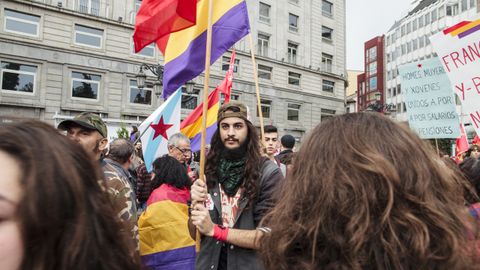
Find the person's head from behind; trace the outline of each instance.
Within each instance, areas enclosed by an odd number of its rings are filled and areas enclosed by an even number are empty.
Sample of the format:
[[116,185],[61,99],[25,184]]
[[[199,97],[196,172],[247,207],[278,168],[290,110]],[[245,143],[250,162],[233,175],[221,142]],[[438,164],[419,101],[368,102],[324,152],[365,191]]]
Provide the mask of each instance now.
[[292,135],[288,134],[287,134],[281,137],[281,146],[282,150],[292,150],[294,148],[295,144],[295,139]]
[[128,140],[120,138],[116,139],[110,143],[109,150],[107,157],[117,162],[123,166],[124,168],[128,168],[132,162],[134,156],[135,148],[132,142]]
[[478,158],[474,158],[470,157],[471,158],[466,158],[459,166],[460,169],[466,178],[474,188],[478,196],[479,193],[480,195],[480,161]]
[[439,269],[465,269],[468,262],[467,253],[461,247],[465,240],[465,222],[468,217],[464,210],[463,189],[458,183],[462,180],[442,163],[434,153],[433,149],[411,131],[376,113],[358,113],[337,116],[327,120],[313,129],[295,158],[295,164],[302,164],[292,168],[280,195],[282,199],[265,219],[264,226],[270,227],[272,232],[261,241],[262,253],[267,269],[289,269],[295,265],[298,269],[388,269]]
[[0,133],[0,196],[0,269],[124,269],[135,268],[136,264],[132,258],[134,248],[128,236],[122,233],[123,229],[113,208],[98,182],[101,177],[98,166],[80,145],[74,143],[47,124],[37,121],[28,120],[1,126]]
[[181,133],[177,133],[170,136],[170,137],[168,141],[168,149],[169,155],[173,157],[183,164],[186,164],[190,158],[191,158],[192,154],[190,143],[190,141],[188,137]]
[[191,186],[191,181],[184,166],[176,159],[168,155],[164,155],[153,162],[153,171],[152,190],[157,188],[163,184],[168,184],[175,187],[179,189],[188,188]]
[[270,157],[274,156],[277,150],[278,146],[278,131],[276,127],[272,125],[268,125],[264,127],[264,146],[266,150],[266,154]]
[[101,118],[97,114],[85,112],[76,116],[72,119],[62,121],[58,126],[59,129],[67,131],[67,137],[80,144],[95,160],[99,160],[103,151],[107,148],[108,139],[107,127]]

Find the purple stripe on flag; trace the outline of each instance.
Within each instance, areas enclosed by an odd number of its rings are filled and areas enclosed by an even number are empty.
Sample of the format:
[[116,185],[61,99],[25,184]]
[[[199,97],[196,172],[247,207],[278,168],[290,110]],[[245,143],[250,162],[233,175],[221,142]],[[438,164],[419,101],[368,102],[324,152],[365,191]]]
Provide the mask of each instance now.
[[460,39],[465,37],[479,30],[480,30],[480,25],[478,25],[468,30],[463,32],[458,35]]
[[194,270],[195,266],[195,246],[187,246],[187,247],[146,255],[141,256],[141,259],[144,266],[148,266],[148,269],[157,270]]
[[[207,30],[195,39],[191,41],[189,47],[180,55],[176,58],[165,64],[163,81],[164,85],[164,97],[167,97],[186,82],[194,78],[204,71],[205,65],[206,42],[207,36]],[[212,27],[212,38],[211,65],[239,40],[249,33],[249,24],[247,8],[245,1],[243,1],[225,13]]]
[[[191,143],[191,148],[193,153],[194,152],[199,151],[201,147],[201,131],[194,136],[194,137],[190,139]],[[217,129],[217,122],[215,122],[215,123],[208,127],[207,128],[206,132],[207,134],[206,139],[206,143],[207,145],[210,144],[211,139],[213,135]]]

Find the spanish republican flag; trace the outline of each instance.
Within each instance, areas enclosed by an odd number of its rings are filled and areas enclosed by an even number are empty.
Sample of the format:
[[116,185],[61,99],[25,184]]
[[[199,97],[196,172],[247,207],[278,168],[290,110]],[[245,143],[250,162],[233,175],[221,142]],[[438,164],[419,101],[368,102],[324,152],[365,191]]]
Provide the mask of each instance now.
[[[197,107],[181,122],[180,128],[180,132],[190,138],[191,144],[191,148],[193,152],[199,151],[201,147],[201,138],[203,107],[203,102]],[[209,144],[213,135],[217,129],[217,119],[218,111],[220,107],[219,96],[220,88],[218,87],[209,94],[208,100],[207,123],[207,129],[206,131],[207,135],[206,139],[206,143]]]
[[195,242],[191,237],[188,230],[188,208],[187,201],[190,195],[188,189],[179,189],[167,184],[163,184],[152,192],[147,202],[147,207],[138,220],[140,243],[140,253],[143,265],[152,270],[171,270],[175,269],[188,270],[194,270],[195,266]]
[[456,139],[456,153],[455,160],[457,164],[461,163],[463,160],[462,154],[468,150],[469,148],[469,146],[467,138],[463,124],[461,124],[460,127],[461,135],[460,137]]
[[[164,90],[164,97],[167,97],[186,82],[196,77],[204,71],[205,65],[206,47],[208,20],[208,0],[198,0],[196,14],[196,25],[164,36],[157,41],[157,45],[164,55],[164,74],[163,78]],[[245,0],[213,0],[212,27],[212,37],[211,60],[210,64],[212,64],[238,41],[248,34],[250,30],[247,7]]]
[[133,37],[135,49],[135,52],[138,52],[146,46],[157,41],[162,37],[172,32],[174,32],[193,26],[196,21],[196,0],[143,0],[139,10],[137,12]]

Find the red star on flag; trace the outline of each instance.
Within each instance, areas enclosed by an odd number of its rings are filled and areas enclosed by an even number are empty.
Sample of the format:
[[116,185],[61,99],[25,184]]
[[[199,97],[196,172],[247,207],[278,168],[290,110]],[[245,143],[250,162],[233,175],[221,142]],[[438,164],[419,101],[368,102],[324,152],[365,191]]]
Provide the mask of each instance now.
[[418,64],[418,66],[417,64],[418,68],[422,68],[422,64]]
[[173,124],[165,124],[163,118],[163,116],[162,115],[157,125],[152,123],[150,126],[155,132],[153,138],[154,141],[159,135],[162,135],[168,141],[167,130],[173,126]]

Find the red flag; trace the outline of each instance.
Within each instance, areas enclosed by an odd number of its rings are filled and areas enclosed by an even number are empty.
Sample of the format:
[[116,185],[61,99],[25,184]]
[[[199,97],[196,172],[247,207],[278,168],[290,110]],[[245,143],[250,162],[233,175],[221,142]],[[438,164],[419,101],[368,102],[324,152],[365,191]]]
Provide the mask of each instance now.
[[480,139],[478,135],[476,135],[473,140],[472,143],[472,145],[480,145]]
[[463,124],[461,124],[460,127],[461,135],[460,137],[456,139],[456,155],[455,160],[457,163],[457,164],[462,162],[463,160],[462,154],[468,150],[469,148],[469,146],[466,134],[464,128]]
[[133,36],[135,48],[135,52],[138,52],[148,45],[171,33],[193,26],[196,22],[196,7],[197,0],[143,0],[136,17],[135,28]]
[[224,104],[230,102],[232,83],[233,85],[233,76],[234,62],[236,54],[235,49],[234,49],[232,53],[230,61],[229,68],[224,79],[217,87],[225,96]]

